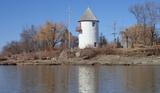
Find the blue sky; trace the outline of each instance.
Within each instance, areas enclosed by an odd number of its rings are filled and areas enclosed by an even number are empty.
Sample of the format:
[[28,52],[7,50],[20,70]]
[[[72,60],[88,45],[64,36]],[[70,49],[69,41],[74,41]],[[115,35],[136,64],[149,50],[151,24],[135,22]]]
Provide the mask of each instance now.
[[[117,32],[121,30],[125,27],[136,23],[136,21],[134,17],[128,10],[129,6],[130,6],[136,3],[142,3],[150,0],[0,0],[0,49],[7,43],[13,40],[19,40],[20,38],[20,33],[22,32],[22,28],[25,26],[29,26],[33,24],[33,25],[38,26],[42,25],[48,20],[52,20],[50,21],[57,22],[66,23],[67,19],[67,9],[69,5],[71,9],[71,21],[70,28],[71,32],[76,35],[79,33],[76,33],[75,29],[78,23],[77,22],[82,15],[86,8],[89,6],[100,21],[99,27],[100,33],[103,33],[109,41],[113,40],[113,37],[111,33],[113,32],[113,22],[117,22]],[[160,2],[160,1],[156,0],[151,0],[153,1]]]

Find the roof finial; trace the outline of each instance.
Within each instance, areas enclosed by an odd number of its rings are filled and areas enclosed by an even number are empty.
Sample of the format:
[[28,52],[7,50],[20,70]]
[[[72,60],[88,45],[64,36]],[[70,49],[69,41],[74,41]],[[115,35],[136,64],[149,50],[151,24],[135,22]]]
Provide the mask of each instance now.
[[90,9],[90,8],[89,4],[87,8]]
[[88,4],[87,10],[91,10],[91,8]]

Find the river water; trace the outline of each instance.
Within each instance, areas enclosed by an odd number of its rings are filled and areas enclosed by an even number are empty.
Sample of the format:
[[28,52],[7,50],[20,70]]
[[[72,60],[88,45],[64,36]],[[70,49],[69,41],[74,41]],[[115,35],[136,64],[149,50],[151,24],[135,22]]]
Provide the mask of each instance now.
[[160,66],[0,66],[0,93],[160,93]]

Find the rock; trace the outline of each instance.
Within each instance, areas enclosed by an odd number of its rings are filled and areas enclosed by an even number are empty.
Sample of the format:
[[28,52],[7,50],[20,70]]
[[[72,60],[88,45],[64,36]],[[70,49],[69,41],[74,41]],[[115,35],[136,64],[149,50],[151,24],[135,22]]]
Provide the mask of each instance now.
[[5,61],[9,58],[4,57],[0,57],[0,61]]
[[59,59],[63,59],[64,60],[70,58],[74,58],[76,56],[74,51],[66,50],[65,50],[61,52],[59,58]]
[[54,57],[50,59],[53,61],[57,61],[58,60]]
[[67,53],[67,51],[65,50],[61,52],[59,56],[59,59],[67,59],[68,58]]
[[80,52],[77,52],[75,53],[76,57],[80,57]]
[[80,56],[80,57],[84,59],[88,59],[92,58],[96,56],[96,52],[92,49],[83,49],[82,51],[81,49]]
[[51,58],[49,57],[44,56],[40,58],[42,59],[40,60],[51,60]]
[[83,56],[82,58],[85,60],[91,58],[88,56]]

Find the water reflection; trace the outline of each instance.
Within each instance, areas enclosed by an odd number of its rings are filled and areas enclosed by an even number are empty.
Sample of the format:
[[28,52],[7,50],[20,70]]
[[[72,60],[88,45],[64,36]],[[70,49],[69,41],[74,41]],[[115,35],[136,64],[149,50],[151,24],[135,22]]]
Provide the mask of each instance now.
[[154,78],[155,77],[154,73],[153,69],[154,70],[152,66],[148,67],[144,66],[131,66],[127,67],[123,66],[119,67],[120,66],[115,66],[111,67],[107,67],[109,68],[107,70],[106,67],[102,67],[100,70],[100,85],[99,85],[101,89],[100,88],[100,93],[159,93],[157,92],[152,92],[155,90],[153,86],[154,86],[156,82],[153,81],[155,81]]
[[20,80],[20,92],[18,93],[53,93],[53,90],[55,90],[55,81],[56,68],[54,68],[55,70],[51,70],[51,68],[46,66],[47,67],[37,66],[39,67],[27,66],[26,67],[24,66],[22,67],[18,67],[19,74]]
[[82,67],[78,67],[79,72],[78,70],[79,74],[78,72],[78,79],[79,83],[78,81],[79,87],[79,93],[97,93],[97,88],[98,88],[97,84],[97,80],[96,69],[92,68],[94,67],[89,67],[83,66]]
[[17,69],[17,67],[13,66],[8,66],[6,70],[6,67],[0,67],[0,93],[19,93],[20,87],[20,80],[19,73]]
[[160,66],[0,66],[0,93],[160,93]]

